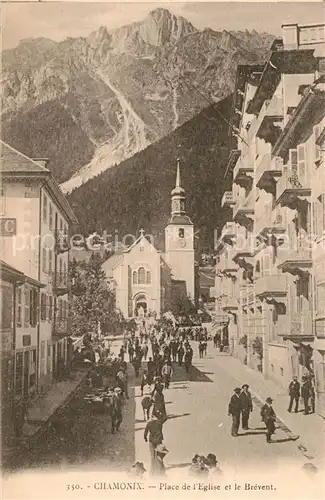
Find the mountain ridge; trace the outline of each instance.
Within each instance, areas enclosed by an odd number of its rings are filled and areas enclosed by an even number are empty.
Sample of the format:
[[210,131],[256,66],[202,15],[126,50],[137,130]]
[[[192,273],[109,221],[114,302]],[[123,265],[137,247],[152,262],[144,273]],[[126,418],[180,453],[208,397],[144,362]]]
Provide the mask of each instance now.
[[[192,88],[193,83],[211,102],[224,99],[233,89],[237,64],[260,63],[266,59],[273,36],[266,34],[205,30],[199,30],[183,17],[176,16],[166,9],[155,9],[144,20],[110,30],[103,26],[84,37],[68,38],[59,42],[40,37],[23,41],[16,47],[3,52],[2,138],[29,156],[49,156],[50,167],[65,192],[70,192],[91,178],[121,162],[165,136],[198,114],[207,104],[207,100]],[[67,133],[73,147],[64,139]]]

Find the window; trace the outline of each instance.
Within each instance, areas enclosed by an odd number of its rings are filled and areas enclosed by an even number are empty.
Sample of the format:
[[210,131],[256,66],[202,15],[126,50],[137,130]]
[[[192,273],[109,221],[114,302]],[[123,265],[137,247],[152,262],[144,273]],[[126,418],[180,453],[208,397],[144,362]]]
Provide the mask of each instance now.
[[22,292],[21,288],[18,288],[17,291],[17,326],[22,326]]
[[41,341],[40,358],[40,375],[44,375],[45,373],[45,351],[46,343],[45,341]]
[[52,275],[53,259],[53,252],[54,251],[50,250],[48,252],[48,271],[50,276]]
[[25,292],[25,313],[24,322],[25,326],[29,326],[30,322],[30,293],[29,289],[26,289]]
[[16,395],[20,395],[22,394],[23,382],[23,353],[21,352],[16,354],[16,360],[15,381],[15,391]]
[[29,378],[29,388],[33,387],[36,383],[36,349],[35,349],[31,351],[30,355]]
[[53,207],[52,203],[49,203],[49,229],[52,230],[53,226]]
[[52,364],[51,353],[51,345],[49,340],[47,343],[47,373],[50,373],[51,371]]
[[180,236],[178,237],[183,239],[185,235],[184,228],[179,228],[178,235]]
[[33,289],[30,289],[30,325],[32,326],[36,326],[37,322],[38,301],[38,296],[37,291],[35,288],[31,288]]
[[138,284],[145,284],[146,282],[146,272],[144,267],[140,267],[138,270]]
[[46,222],[47,222],[47,197],[44,192],[43,197],[43,221]]
[[133,274],[133,284],[136,284],[134,285],[138,284],[138,275],[137,271],[133,271],[132,276]]
[[58,299],[58,319],[59,321],[62,320],[62,299]]
[[42,269],[44,273],[47,273],[47,258],[45,257],[47,257],[46,253],[47,255],[47,251],[44,247],[42,250]]
[[5,215],[5,190],[2,186],[0,189],[0,215]]
[[48,320],[51,321],[52,321],[53,317],[53,297],[54,296],[50,295],[48,297]]
[[147,271],[146,276],[146,282],[149,286],[151,283],[151,272],[149,271]]
[[46,295],[45,293],[41,293],[41,320],[44,321],[46,320]]
[[297,150],[298,164],[298,171],[299,181],[303,183],[305,182],[307,177],[306,156],[306,149],[305,144],[300,144],[302,145],[299,145]]

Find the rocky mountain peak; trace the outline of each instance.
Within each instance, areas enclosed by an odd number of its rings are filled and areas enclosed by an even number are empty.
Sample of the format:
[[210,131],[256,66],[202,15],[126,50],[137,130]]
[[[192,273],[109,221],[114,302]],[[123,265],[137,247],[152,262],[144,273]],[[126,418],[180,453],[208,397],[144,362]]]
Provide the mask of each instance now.
[[195,27],[187,20],[180,16],[175,15],[168,10],[163,8],[158,8],[151,11],[146,18],[140,25],[140,34],[145,42],[151,45],[162,46],[172,42],[176,42],[181,38],[186,35],[197,31]]

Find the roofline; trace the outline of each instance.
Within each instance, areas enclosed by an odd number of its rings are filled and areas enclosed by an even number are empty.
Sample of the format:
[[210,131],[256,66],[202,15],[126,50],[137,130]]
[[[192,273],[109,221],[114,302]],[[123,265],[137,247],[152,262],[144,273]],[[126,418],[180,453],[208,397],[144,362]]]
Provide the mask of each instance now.
[[321,96],[325,99],[325,91],[316,92],[311,88],[307,94],[302,98],[290,120],[286,125],[283,131],[272,149],[272,156],[281,156],[281,153],[286,144],[291,137],[291,135],[294,131],[295,127],[300,120],[301,116],[308,108],[314,101],[317,97]]
[[56,200],[65,214],[68,218],[70,223],[78,225],[80,223],[79,222],[76,216],[73,211],[71,206],[61,190],[58,183],[57,182],[51,174],[49,180],[47,184],[56,198]]
[[21,282],[19,281],[24,282],[25,280],[25,274],[17,269],[11,266],[4,261],[0,259],[0,275],[1,279],[7,281],[7,280],[12,283]]
[[[24,157],[27,160],[31,162],[37,166],[38,170],[37,170],[38,172],[40,168],[44,170],[44,172],[50,172],[50,170],[45,167],[44,167],[38,163],[33,159],[29,157],[20,151],[19,151],[1,139],[0,138],[0,142],[6,146],[14,152],[19,155]],[[41,160],[41,158],[38,159]]]

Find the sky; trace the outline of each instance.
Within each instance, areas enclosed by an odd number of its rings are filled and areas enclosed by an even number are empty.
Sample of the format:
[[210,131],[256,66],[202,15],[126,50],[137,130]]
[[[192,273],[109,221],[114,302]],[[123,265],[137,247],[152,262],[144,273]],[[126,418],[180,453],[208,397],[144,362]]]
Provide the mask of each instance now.
[[318,22],[325,19],[324,3],[320,2],[248,2],[194,2],[181,3],[173,2],[167,3],[139,2],[94,2],[60,1],[26,2],[22,3],[12,0],[2,5],[2,48],[6,49],[15,47],[21,39],[30,38],[44,37],[59,41],[69,37],[87,36],[93,31],[102,26],[112,29],[126,24],[144,19],[149,12],[158,7],[166,8],[177,15],[181,15],[190,21],[195,27],[202,29],[209,27],[215,30],[242,30],[246,29],[267,32],[277,36],[281,35],[281,24],[290,22],[301,23],[307,23]]

